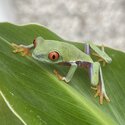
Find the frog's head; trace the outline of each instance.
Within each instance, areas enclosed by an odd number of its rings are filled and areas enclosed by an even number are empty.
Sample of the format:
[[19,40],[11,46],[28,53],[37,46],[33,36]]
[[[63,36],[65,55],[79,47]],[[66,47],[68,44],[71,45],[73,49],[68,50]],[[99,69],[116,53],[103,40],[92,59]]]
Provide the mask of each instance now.
[[32,53],[32,57],[37,60],[40,61],[50,63],[57,63],[62,62],[62,57],[60,53],[57,49],[59,47],[55,47],[57,46],[55,41],[51,40],[50,41],[46,40],[45,41],[42,37],[38,37],[33,41],[34,47],[34,49]]

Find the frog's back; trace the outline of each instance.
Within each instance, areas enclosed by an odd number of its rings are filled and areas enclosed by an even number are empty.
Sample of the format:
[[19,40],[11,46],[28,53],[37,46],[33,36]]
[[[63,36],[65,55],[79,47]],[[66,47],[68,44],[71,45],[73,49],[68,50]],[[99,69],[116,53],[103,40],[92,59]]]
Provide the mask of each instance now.
[[[60,54],[63,58],[63,61],[66,62],[73,62],[77,61],[90,62],[90,63],[93,62],[90,56],[86,54],[75,46],[69,43],[57,41],[52,41],[54,40],[50,41],[49,42],[49,47],[51,48],[52,46],[52,49],[60,53]],[[55,45],[55,47],[52,45],[51,44],[51,43]]]

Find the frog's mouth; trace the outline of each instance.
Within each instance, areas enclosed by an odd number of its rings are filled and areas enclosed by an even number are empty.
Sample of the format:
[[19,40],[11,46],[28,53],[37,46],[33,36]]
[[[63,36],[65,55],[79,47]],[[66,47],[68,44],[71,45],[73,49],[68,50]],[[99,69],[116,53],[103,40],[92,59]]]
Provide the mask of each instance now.
[[43,54],[37,54],[37,55],[33,53],[32,52],[32,57],[37,60],[41,60],[45,57],[44,56]]

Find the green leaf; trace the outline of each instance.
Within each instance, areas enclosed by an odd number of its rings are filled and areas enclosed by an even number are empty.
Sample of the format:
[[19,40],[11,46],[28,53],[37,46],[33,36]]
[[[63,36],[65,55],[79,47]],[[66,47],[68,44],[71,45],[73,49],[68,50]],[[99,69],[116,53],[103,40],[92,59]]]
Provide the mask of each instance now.
[[18,119],[17,118],[9,109],[1,96],[0,94],[0,125],[23,125],[21,121]]
[[[37,25],[33,24],[22,26],[17,26],[12,24],[6,23],[0,23],[0,94],[2,98],[0,96],[0,114],[5,116],[0,117],[0,121],[1,125],[18,125],[22,124],[33,125],[123,125],[125,122],[125,86],[125,53],[115,50],[106,47],[106,52],[110,55],[113,60],[111,64],[106,65],[103,69],[103,74],[107,92],[111,100],[110,104],[106,102],[101,106],[98,102],[98,98],[94,98],[94,91],[90,89],[90,82],[87,70],[80,68],[77,70],[73,78],[69,84],[63,82],[58,80],[53,73],[53,69],[57,69],[61,74],[65,75],[70,67],[64,66],[52,65],[48,64],[44,64],[35,60],[31,57],[23,57],[19,54],[12,53],[12,48],[9,43],[15,42],[17,44],[30,44],[33,40],[35,36],[41,36],[45,39],[61,40],[65,41],[54,33],[42,26]],[[74,43],[70,42],[79,48],[83,50],[83,45],[80,43]],[[5,121],[7,121],[12,121],[9,123]]]

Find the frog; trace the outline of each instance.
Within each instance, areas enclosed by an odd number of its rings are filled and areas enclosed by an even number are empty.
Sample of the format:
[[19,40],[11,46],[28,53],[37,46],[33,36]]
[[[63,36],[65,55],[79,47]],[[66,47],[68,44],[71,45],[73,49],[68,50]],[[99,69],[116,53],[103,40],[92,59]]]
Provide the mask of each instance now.
[[[69,83],[73,77],[73,76],[75,72],[78,67],[84,67],[88,69],[89,73],[90,82],[92,86],[92,89],[96,90],[95,97],[99,96],[99,103],[102,104],[104,99],[108,102],[110,102],[110,100],[108,96],[107,95],[104,82],[100,61],[102,61],[105,63],[111,63],[112,61],[111,57],[105,52],[104,47],[101,49],[92,42],[85,42],[84,45],[84,52],[80,49],[74,45],[68,42],[53,40],[47,40],[40,36],[36,37],[31,44],[27,45],[22,44],[18,45],[14,43],[11,44],[14,49],[13,52],[16,53],[21,53],[23,57],[24,56],[29,55],[31,56],[36,60],[44,63],[55,64],[67,65],[70,66],[69,70],[66,76],[61,76],[57,70],[54,70],[54,74],[56,75],[58,79],[63,81],[67,83]],[[94,55],[99,57],[99,61],[92,61],[94,60],[92,59],[91,54],[91,50],[95,51],[94,52]]]

